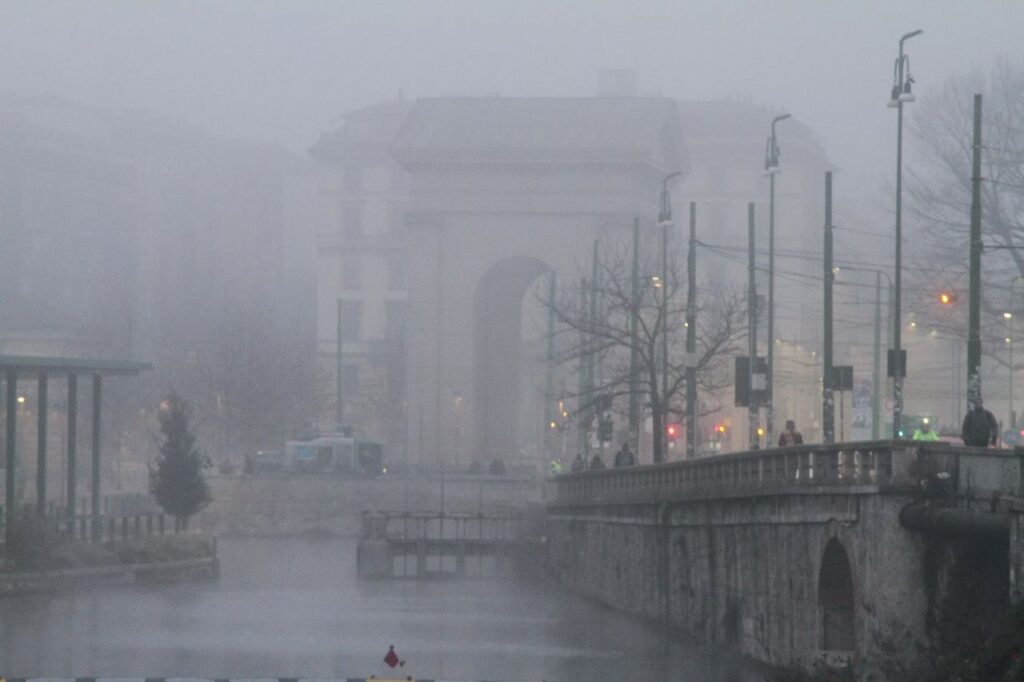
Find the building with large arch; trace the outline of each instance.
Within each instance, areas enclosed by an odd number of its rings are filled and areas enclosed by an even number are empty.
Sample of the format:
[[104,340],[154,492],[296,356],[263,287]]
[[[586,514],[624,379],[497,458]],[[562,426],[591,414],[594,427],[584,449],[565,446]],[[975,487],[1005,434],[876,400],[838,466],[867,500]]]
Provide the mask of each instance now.
[[[767,182],[760,173],[764,134],[775,111],[741,101],[681,102],[659,97],[539,98],[445,97],[382,103],[348,114],[310,150],[321,166],[319,249],[319,353],[323,376],[343,397],[345,421],[358,431],[385,439],[394,455],[414,465],[462,467],[495,457],[535,459],[547,447],[541,336],[545,330],[535,298],[547,287],[545,273],[556,273],[559,291],[571,289],[588,266],[593,242],[627,244],[635,217],[650,237],[662,181],[670,171],[685,171],[672,191],[678,215],[685,215],[685,201],[698,201],[698,231],[711,244],[745,245],[746,202],[759,202],[759,243],[767,243]],[[822,173],[829,167],[820,144],[806,126],[794,121],[777,198],[777,246],[804,245],[821,231]],[[795,416],[808,436],[814,433],[816,372],[810,364],[819,314],[806,283],[777,280],[777,300],[784,304],[787,323],[777,334],[795,349],[802,340],[808,348],[788,369],[800,368],[782,418]],[[723,450],[742,446],[746,412],[733,410],[729,395],[708,403],[730,427]],[[746,277],[744,268],[707,250],[702,277],[723,283]],[[322,418],[329,423],[337,405],[325,403]],[[816,273],[818,266],[805,262],[797,267]],[[337,337],[338,323],[343,331],[340,357]],[[567,454],[573,455],[577,441],[571,436]]]

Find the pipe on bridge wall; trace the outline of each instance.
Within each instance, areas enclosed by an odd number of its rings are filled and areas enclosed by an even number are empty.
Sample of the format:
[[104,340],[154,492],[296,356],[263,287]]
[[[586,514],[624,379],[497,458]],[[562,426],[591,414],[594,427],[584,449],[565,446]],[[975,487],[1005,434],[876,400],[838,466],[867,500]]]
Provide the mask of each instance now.
[[910,530],[937,534],[948,537],[963,538],[980,538],[1009,541],[1010,515],[969,509],[946,507],[935,507],[919,502],[913,502],[903,507],[900,512],[899,519],[902,526]]

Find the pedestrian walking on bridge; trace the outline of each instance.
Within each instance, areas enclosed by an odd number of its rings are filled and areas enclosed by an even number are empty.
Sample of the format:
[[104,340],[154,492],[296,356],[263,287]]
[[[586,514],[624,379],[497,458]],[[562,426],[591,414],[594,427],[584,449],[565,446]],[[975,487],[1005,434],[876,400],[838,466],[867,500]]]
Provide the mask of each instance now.
[[780,434],[778,442],[779,447],[788,447],[797,445],[801,445],[804,443],[802,434],[796,430],[794,419],[785,421],[785,430]]
[[983,398],[979,395],[975,400],[974,409],[968,412],[964,419],[962,427],[962,440],[966,446],[987,447],[996,444],[999,430],[997,421],[992,413],[983,407]]
[[620,450],[616,454],[614,458],[614,467],[617,468],[630,466],[634,466],[636,463],[635,458],[629,446],[628,442],[624,442]]

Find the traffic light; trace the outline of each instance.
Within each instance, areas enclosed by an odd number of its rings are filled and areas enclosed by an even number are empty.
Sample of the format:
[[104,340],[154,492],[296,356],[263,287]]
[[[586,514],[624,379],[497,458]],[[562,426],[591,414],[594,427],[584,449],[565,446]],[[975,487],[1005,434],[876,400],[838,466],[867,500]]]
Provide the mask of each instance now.
[[675,441],[678,435],[678,424],[667,424],[665,428],[665,434],[667,439],[670,443]]

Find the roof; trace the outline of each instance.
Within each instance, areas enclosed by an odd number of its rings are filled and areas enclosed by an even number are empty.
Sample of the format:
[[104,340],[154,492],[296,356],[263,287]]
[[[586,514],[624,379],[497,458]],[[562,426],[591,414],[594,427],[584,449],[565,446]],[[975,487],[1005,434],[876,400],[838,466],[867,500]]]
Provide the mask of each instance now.
[[0,355],[0,373],[15,371],[18,375],[33,374],[88,374],[111,375],[133,375],[145,370],[153,370],[152,364],[146,362],[123,359],[100,359],[69,357],[54,357],[11,355]]
[[526,98],[478,97],[474,98],[426,98],[415,103],[392,143],[392,152],[400,162],[432,161],[577,162],[583,161],[644,162],[664,171],[679,170],[683,165],[680,125],[673,100],[661,98]]

